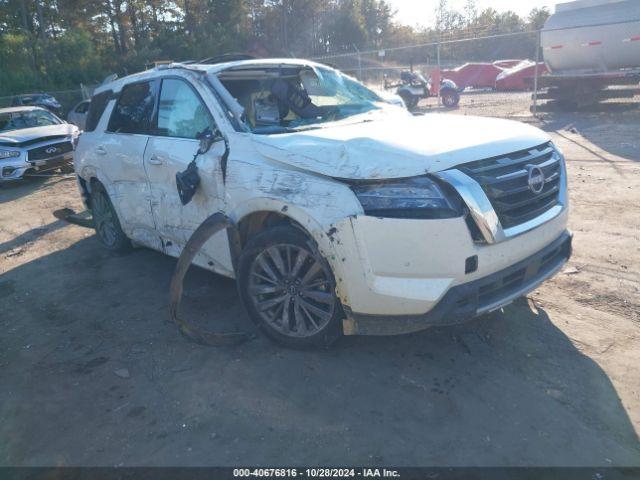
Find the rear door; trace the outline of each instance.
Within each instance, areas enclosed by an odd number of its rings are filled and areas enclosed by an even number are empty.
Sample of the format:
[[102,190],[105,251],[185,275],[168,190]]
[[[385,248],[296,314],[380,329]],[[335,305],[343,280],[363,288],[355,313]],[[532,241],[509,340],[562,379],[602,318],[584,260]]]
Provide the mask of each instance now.
[[76,107],[69,113],[68,117],[68,121],[78,126],[81,130],[85,130],[85,125],[86,117],[89,107],[91,101],[83,101],[76,105]]
[[[176,185],[176,173],[185,170],[199,148],[198,136],[206,130],[215,131],[216,125],[213,117],[194,85],[184,77],[172,76],[162,78],[154,134],[150,138],[144,157],[144,163],[150,185],[152,198],[152,209],[157,227],[163,239],[165,252],[172,255],[178,255],[196,228],[210,215],[223,209],[223,188],[221,158],[224,152],[224,142],[215,143],[207,153],[198,157],[197,162],[201,183],[191,202],[185,206],[181,204]],[[211,239],[203,249],[203,254],[208,256],[206,263],[211,267],[213,263],[218,271],[231,267],[226,232],[222,231]]]
[[151,194],[143,163],[144,153],[147,146],[152,119],[157,98],[158,80],[151,80],[128,84],[123,87],[113,108],[106,131],[93,146],[100,170],[110,183],[109,193],[116,209],[124,231],[133,239],[152,248],[160,248],[151,209]]

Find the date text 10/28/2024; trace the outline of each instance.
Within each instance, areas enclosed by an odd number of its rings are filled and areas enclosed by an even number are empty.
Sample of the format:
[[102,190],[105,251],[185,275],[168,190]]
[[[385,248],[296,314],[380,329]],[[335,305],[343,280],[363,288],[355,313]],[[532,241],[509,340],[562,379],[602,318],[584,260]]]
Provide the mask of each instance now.
[[239,478],[246,477],[269,478],[399,478],[400,474],[396,470],[381,468],[306,468],[302,469],[290,468],[238,468],[233,470],[233,477]]

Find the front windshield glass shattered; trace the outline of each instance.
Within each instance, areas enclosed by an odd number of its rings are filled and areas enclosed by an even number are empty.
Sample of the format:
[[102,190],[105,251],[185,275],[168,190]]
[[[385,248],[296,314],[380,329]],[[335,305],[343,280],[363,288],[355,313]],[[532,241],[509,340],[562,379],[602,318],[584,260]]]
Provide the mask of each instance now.
[[246,68],[227,71],[217,75],[223,85],[244,109],[244,120],[250,131],[257,133],[280,133],[318,127],[325,123],[340,120],[382,108],[382,99],[375,93],[356,81],[330,68],[299,66]]
[[61,122],[59,119],[49,112],[44,110],[24,110],[26,111],[0,112],[0,132],[10,131],[45,126],[60,124]]

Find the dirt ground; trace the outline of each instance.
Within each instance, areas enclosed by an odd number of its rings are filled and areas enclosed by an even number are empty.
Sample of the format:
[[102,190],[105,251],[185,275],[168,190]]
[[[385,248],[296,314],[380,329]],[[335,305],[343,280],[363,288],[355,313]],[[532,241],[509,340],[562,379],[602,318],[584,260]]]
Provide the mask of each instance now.
[[[462,325],[397,337],[349,337],[328,351],[299,352],[277,347],[261,336],[238,347],[204,347],[186,341],[167,320],[168,287],[175,260],[141,248],[121,257],[102,250],[92,231],[58,221],[50,213],[59,207],[81,208],[73,178],[32,179],[0,188],[0,454],[0,465],[344,465],[463,465],[640,466],[640,136],[639,104],[614,105],[570,114],[546,113],[540,123],[527,116],[525,95],[465,95],[456,113],[507,116],[536,123],[549,131],[568,159],[574,256],[564,271],[529,297],[493,314]],[[184,313],[219,328],[253,329],[242,310],[232,281],[193,268],[187,279]]]

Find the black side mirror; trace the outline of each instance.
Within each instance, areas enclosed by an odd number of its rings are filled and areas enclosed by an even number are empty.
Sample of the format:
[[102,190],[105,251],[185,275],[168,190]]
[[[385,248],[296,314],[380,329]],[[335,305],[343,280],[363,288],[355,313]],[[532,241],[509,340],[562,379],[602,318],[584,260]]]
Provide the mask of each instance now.
[[225,140],[226,149],[223,158],[226,165],[226,157],[228,154],[228,147],[225,138],[218,129],[212,130],[208,128],[202,132],[197,137],[199,140],[199,147],[191,162],[184,171],[176,173],[176,184],[179,196],[182,204],[186,205],[190,202],[197,190],[200,183],[200,178],[196,161],[197,157],[208,152],[214,143]]

